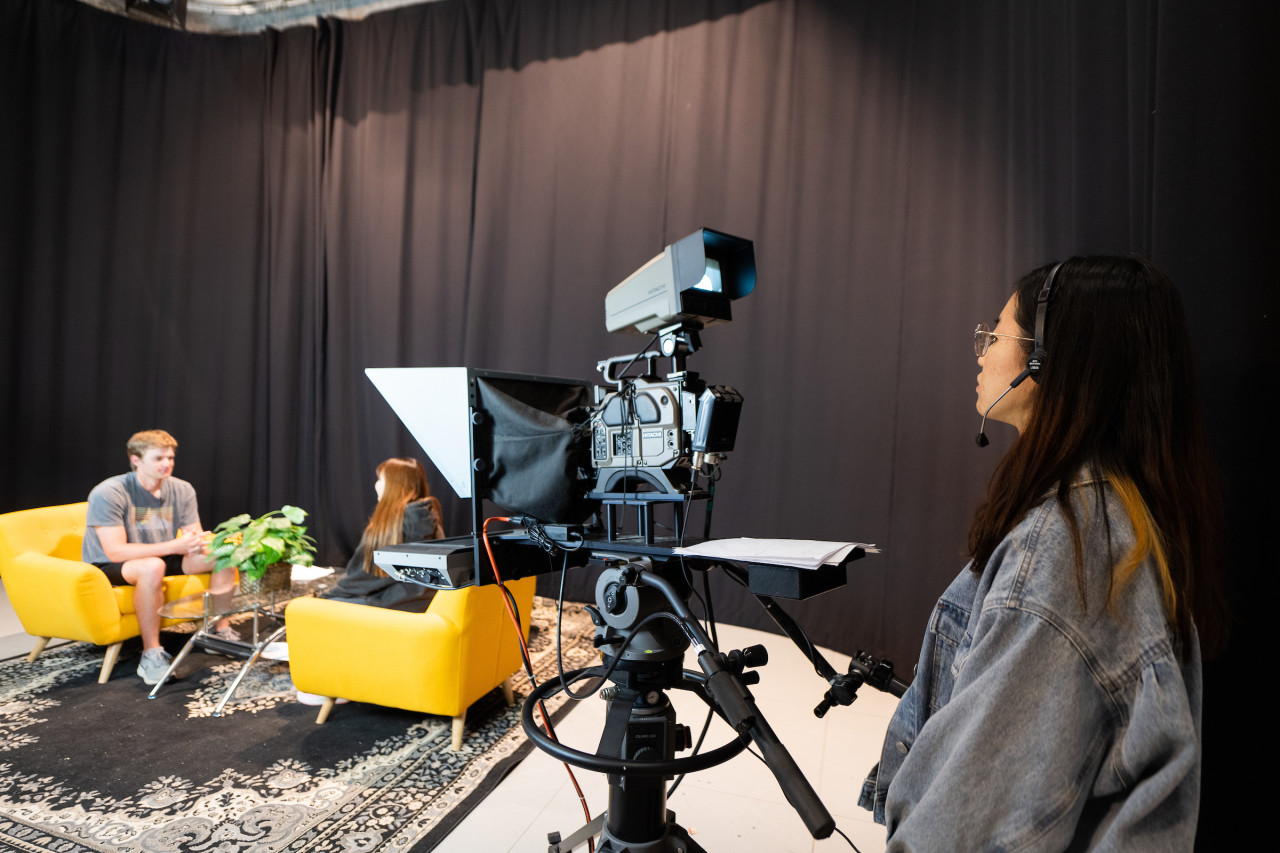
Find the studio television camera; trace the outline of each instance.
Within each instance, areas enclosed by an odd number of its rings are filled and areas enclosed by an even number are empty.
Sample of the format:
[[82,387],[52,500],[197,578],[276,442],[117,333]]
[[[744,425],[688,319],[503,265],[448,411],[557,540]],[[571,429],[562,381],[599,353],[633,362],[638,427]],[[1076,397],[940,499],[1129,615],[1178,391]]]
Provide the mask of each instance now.
[[[734,387],[709,384],[686,366],[704,328],[731,320],[731,303],[755,289],[756,271],[752,242],[704,228],[670,245],[607,294],[605,304],[607,330],[652,336],[645,350],[599,361],[602,385],[561,378],[461,368],[370,368],[365,372],[460,497],[471,499],[471,532],[464,536],[379,549],[374,562],[394,578],[443,589],[497,581],[512,579],[555,569],[543,552],[558,554],[560,571],[589,566],[599,571],[591,613],[601,664],[537,684],[522,708],[525,731],[541,749],[570,764],[609,774],[608,810],[564,840],[552,835],[551,851],[567,851],[598,835],[601,850],[700,850],[666,808],[666,780],[728,760],[754,742],[814,838],[830,836],[835,823],[757,708],[747,687],[759,674],[743,671],[767,661],[763,646],[722,654],[689,609],[693,577],[715,566],[750,588],[778,625],[805,651],[830,687],[816,712],[853,701],[862,682],[900,693],[891,665],[859,653],[847,673],[836,673],[775,600],[805,598],[844,585],[846,564],[864,554],[855,546],[837,564],[804,571],[759,561],[710,560],[682,555],[676,549],[710,539],[711,500],[722,464],[734,446],[744,398]],[[608,681],[605,731],[594,755],[568,747],[537,730],[533,710],[540,701],[586,678],[597,687]],[[691,743],[665,693],[672,688],[693,691],[732,727],[736,739],[708,752],[677,758]],[[702,537],[686,536],[691,505],[704,504]],[[683,670],[683,659],[692,645],[702,672]],[[511,526],[489,534],[485,521],[496,514]],[[668,535],[657,535],[659,513],[666,513]]]

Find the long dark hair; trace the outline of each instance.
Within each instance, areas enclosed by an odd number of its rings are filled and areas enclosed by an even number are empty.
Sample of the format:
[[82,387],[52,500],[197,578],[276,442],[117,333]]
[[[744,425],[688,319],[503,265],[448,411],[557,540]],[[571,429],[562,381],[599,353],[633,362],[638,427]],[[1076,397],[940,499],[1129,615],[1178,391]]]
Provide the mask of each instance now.
[[444,538],[440,501],[430,494],[425,472],[420,462],[412,458],[389,458],[377,466],[376,473],[384,482],[383,492],[362,535],[364,571],[377,576],[387,576],[372,561],[376,549],[402,543],[403,521],[406,509],[411,502],[425,500],[434,522],[433,538]]
[[[1150,261],[1134,257],[1076,257],[1064,262],[1056,275],[1046,313],[1044,340],[1046,356],[1023,430],[993,474],[985,500],[975,514],[968,538],[974,570],[981,572],[1002,539],[1049,492],[1055,490],[1074,543],[1076,575],[1083,595],[1084,577],[1080,528],[1068,494],[1075,480],[1092,470],[1106,478],[1128,513],[1136,535],[1135,547],[1112,565],[1112,593],[1150,556],[1159,570],[1167,614],[1187,655],[1195,623],[1206,657],[1220,650],[1225,640],[1225,610],[1217,575],[1222,516],[1215,468],[1209,455],[1196,393],[1191,347],[1181,300],[1168,277]],[[1034,331],[1037,295],[1053,265],[1045,265],[1024,276],[1016,288],[1016,321],[1027,337]]]

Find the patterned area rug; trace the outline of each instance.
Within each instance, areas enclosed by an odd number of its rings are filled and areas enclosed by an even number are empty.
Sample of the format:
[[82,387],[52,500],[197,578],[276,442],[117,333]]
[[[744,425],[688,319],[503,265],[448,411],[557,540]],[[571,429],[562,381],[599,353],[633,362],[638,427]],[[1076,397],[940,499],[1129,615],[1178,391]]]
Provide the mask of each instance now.
[[[36,852],[124,851],[214,853],[428,851],[531,749],[519,725],[520,702],[509,709],[497,689],[469,709],[463,750],[450,751],[450,719],[355,703],[338,705],[325,725],[314,724],[316,708],[297,703],[286,663],[258,662],[219,718],[211,713],[243,662],[194,652],[154,700],[134,672],[141,647],[137,640],[126,646],[108,684],[96,684],[103,649],[82,642],[47,651],[31,665],[22,658],[0,663],[0,849]],[[555,674],[555,603],[537,598],[531,621],[531,655],[539,682]],[[565,669],[593,664],[590,621],[579,605],[565,605],[564,641]],[[186,637],[166,630],[163,642],[175,654]],[[517,676],[517,699],[528,693],[527,678]],[[564,700],[548,701],[554,717]]]

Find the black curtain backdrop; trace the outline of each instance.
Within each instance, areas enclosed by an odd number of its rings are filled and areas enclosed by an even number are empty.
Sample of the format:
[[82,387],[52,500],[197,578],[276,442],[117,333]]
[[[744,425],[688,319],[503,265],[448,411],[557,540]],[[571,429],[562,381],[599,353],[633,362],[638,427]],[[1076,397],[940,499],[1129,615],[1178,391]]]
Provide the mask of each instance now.
[[[1261,485],[1276,460],[1262,425],[1276,302],[1263,252],[1273,231],[1274,14],[1269,4],[1094,0],[1087,2],[952,2],[447,0],[314,27],[236,37],[195,36],[128,21],[67,0],[8,0],[0,5],[0,383],[0,511],[81,500],[98,480],[125,469],[124,439],[137,428],[165,427],[181,440],[179,474],[196,484],[206,524],[292,502],[310,510],[326,562],[345,561],[373,504],[373,466],[388,455],[423,455],[363,375],[366,366],[467,366],[592,378],[598,358],[637,351],[645,340],[603,332],[604,293],[672,241],[704,225],[755,240],[759,288],[734,306],[736,321],[707,331],[690,365],[710,381],[739,387],[748,403],[716,500],[715,534],[870,540],[885,549],[852,570],[849,586],[792,608],[820,644],[888,654],[909,670],[933,600],[960,567],[969,516],[1011,434],[996,424],[990,449],[976,450],[971,328],[998,313],[1018,274],[1043,261],[1081,252],[1141,252],[1164,264],[1183,290],[1199,352],[1201,389],[1227,485],[1237,637],[1232,654],[1209,671],[1207,781],[1226,773],[1226,690],[1247,672],[1259,596],[1254,566],[1275,566],[1257,534],[1274,505]],[[736,623],[768,627],[755,604],[721,580],[717,615]],[[433,471],[451,531],[465,528],[464,506]],[[1206,827],[1226,793],[1206,781]]]

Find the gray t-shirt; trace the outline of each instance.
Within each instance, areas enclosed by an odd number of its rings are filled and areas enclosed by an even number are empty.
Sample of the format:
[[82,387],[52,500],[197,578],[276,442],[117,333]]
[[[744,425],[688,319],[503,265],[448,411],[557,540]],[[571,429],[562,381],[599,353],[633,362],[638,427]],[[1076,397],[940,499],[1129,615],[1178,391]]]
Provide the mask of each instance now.
[[82,545],[82,561],[97,564],[110,562],[97,536],[96,527],[125,527],[127,542],[153,544],[176,539],[178,528],[199,524],[196,492],[188,482],[171,476],[162,481],[160,498],[156,497],[140,485],[134,471],[107,479],[95,487],[89,495],[86,522],[86,530]]

